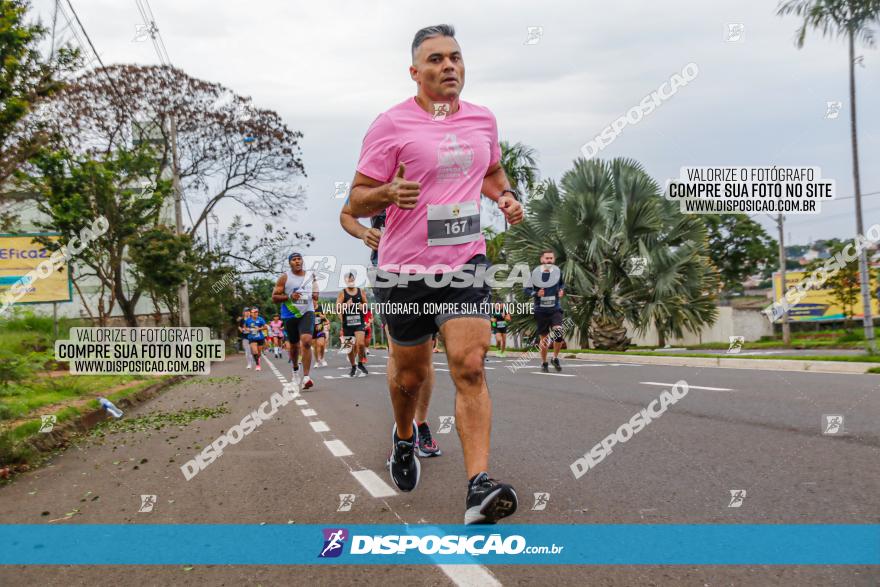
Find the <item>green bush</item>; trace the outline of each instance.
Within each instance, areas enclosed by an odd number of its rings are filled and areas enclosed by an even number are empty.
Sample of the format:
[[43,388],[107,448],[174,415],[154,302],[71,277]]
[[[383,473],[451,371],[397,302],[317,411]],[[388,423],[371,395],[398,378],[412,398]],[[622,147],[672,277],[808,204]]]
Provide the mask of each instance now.
[[837,342],[843,343],[844,342],[858,342],[864,340],[864,336],[862,332],[855,330],[850,332],[846,332],[837,337]]
[[[7,316],[0,323],[0,334],[7,333],[13,333],[17,335],[24,333],[40,335],[47,340],[54,340],[54,328],[52,316],[35,315],[31,310],[26,311],[16,310],[11,317]],[[59,318],[58,323],[58,332],[60,340],[68,338],[70,328],[76,326],[83,326],[87,323],[81,319]]]
[[0,394],[4,393],[7,389],[10,383],[17,383],[28,377],[32,373],[31,361],[31,357],[12,353],[4,350],[0,350]]
[[53,333],[53,321],[51,317],[34,315],[33,313],[24,313],[15,316],[8,320],[5,320],[0,327],[0,331],[14,331],[18,332],[22,331],[42,333],[51,336]]

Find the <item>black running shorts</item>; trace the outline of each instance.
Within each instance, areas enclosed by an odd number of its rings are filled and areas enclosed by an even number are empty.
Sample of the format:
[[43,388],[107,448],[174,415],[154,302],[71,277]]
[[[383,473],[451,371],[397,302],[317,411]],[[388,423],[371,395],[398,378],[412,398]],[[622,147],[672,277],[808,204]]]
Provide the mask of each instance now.
[[561,328],[563,320],[561,311],[558,310],[552,313],[535,313],[535,317],[537,321],[538,334],[542,336],[546,335],[550,333],[551,328]]
[[284,319],[284,327],[288,341],[294,344],[298,344],[302,335],[306,334],[312,336],[314,329],[315,316],[313,311],[308,311],[298,318],[295,317]]
[[[343,336],[348,337],[355,336],[355,333],[359,331],[364,332],[365,328],[364,320],[362,315],[342,315],[342,326]],[[356,316],[360,320],[355,320]]]
[[[488,312],[491,288],[484,283],[478,286],[462,287],[454,287],[450,284],[442,287],[431,287],[425,283],[424,278],[409,281],[406,286],[379,287],[384,273],[381,269],[377,273],[378,284],[373,290],[383,307],[382,320],[388,327],[389,337],[397,344],[404,346],[416,346],[428,341],[439,331],[439,327],[448,320],[459,317],[475,317],[490,320]],[[459,309],[447,313],[425,312],[421,310],[442,304],[454,305]],[[465,264],[468,265],[489,267],[490,263],[485,255],[476,255]],[[408,311],[395,311],[393,306],[410,307]],[[474,274],[475,269],[471,268],[467,273]]]

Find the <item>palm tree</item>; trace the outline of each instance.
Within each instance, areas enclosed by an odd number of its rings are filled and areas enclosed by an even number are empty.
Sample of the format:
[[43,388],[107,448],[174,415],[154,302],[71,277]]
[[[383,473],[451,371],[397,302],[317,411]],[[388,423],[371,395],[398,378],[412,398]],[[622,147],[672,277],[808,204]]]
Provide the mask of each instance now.
[[[807,30],[811,28],[819,30],[823,36],[845,36],[848,44],[849,73],[850,123],[856,213],[857,234],[864,235],[862,208],[857,135],[855,77],[855,40],[861,41],[867,46],[874,46],[872,26],[880,22],[880,0],[788,0],[780,5],[777,14],[781,16],[792,14],[801,17],[803,21],[796,33],[796,43],[799,49],[803,47]],[[863,248],[859,255],[860,285],[864,310],[864,324],[866,344],[870,354],[876,352],[871,311],[871,295],[869,283],[869,273],[866,252]]]
[[[511,185],[512,189],[521,195],[531,194],[538,181],[539,172],[537,166],[537,155],[535,149],[519,142],[512,145],[506,141],[500,141],[501,157],[500,162]],[[507,222],[505,217],[504,226],[506,232],[507,228]]]
[[[543,249],[554,248],[566,285],[566,310],[574,322],[580,345],[585,346],[591,337],[595,348],[625,350],[629,343],[625,321],[642,334],[653,324],[664,337],[670,334],[681,336],[685,329],[694,332],[718,318],[714,300],[719,287],[718,273],[708,260],[707,230],[701,218],[679,214],[678,207],[661,196],[659,187],[636,161],[625,159],[608,161],[577,159],[573,169],[565,173],[559,185],[549,182],[543,199],[533,202],[523,223],[508,231],[505,247],[510,262],[534,265]],[[644,274],[630,271],[633,257],[646,258]],[[514,317],[513,329],[527,329],[528,317]]]
[[505,232],[498,232],[491,227],[485,227],[482,232],[485,238],[486,246],[486,256],[493,265],[506,263],[506,258],[503,247],[504,243]]

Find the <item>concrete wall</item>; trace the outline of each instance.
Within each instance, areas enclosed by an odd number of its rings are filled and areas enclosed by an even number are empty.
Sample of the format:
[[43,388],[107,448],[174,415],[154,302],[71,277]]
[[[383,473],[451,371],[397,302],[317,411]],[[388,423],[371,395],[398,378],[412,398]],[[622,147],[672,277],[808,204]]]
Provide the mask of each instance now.
[[[674,346],[680,346],[714,342],[729,343],[729,336],[744,336],[745,341],[758,341],[762,336],[773,335],[772,325],[759,310],[736,309],[732,307],[718,307],[718,320],[711,326],[704,327],[697,335],[686,332],[683,338],[667,338],[667,343]],[[658,346],[658,339],[656,331],[652,326],[644,336],[638,336],[631,334],[633,338],[632,343],[641,346]]]
[[[699,333],[693,334],[686,332],[684,337],[680,338],[668,337],[666,342],[673,346],[683,346],[715,342],[730,343],[730,336],[743,336],[746,341],[757,341],[763,336],[773,335],[773,329],[771,324],[759,310],[736,309],[731,307],[718,307],[718,320],[711,326],[704,327]],[[632,325],[627,325],[629,334],[632,338],[632,344],[640,346],[656,346],[660,343],[655,329],[651,327],[644,336],[635,335]],[[580,348],[574,338],[566,337],[568,348]]]

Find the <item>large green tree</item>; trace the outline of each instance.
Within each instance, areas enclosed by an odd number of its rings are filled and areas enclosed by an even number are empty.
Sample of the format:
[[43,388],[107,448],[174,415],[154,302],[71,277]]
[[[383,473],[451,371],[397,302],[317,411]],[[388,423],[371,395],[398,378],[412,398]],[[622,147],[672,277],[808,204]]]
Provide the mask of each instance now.
[[[858,144],[855,67],[857,62],[855,48],[857,41],[869,46],[874,46],[874,28],[880,24],[880,0],[786,0],[780,4],[778,15],[795,15],[801,18],[802,22],[796,33],[796,43],[799,48],[803,47],[808,29],[818,30],[823,36],[838,36],[846,39],[848,50],[848,62],[850,117],[850,131],[857,234],[864,235]],[[870,302],[871,297],[869,269],[866,250],[862,250],[859,259],[860,290],[865,308],[864,317],[865,338],[868,351],[872,353],[876,351]]]
[[[129,150],[118,148],[107,154],[77,155],[65,150],[43,152],[32,158],[32,164],[27,175],[22,174],[22,179],[38,196],[38,209],[46,219],[35,222],[41,229],[62,233],[61,242],[65,246],[71,238],[100,217],[105,217],[110,229],[75,255],[73,277],[76,284],[87,277],[97,278],[101,292],[98,300],[97,317],[103,324],[117,304],[129,326],[137,326],[136,305],[150,283],[148,276],[159,268],[139,269],[130,255],[129,246],[149,247],[150,234],[158,225],[161,206],[171,190],[170,181],[160,180],[149,190],[143,190],[143,178],[153,176],[157,162],[153,151],[146,143]],[[167,264],[175,259],[162,257]],[[167,273],[174,273],[175,269],[165,268]],[[50,248],[56,245],[46,242]]]
[[[63,84],[62,78],[75,64],[78,53],[66,47],[60,48],[47,58],[40,53],[40,45],[47,33],[47,29],[36,23],[27,23],[27,17],[30,3],[23,0],[3,0],[0,4],[0,203],[14,199],[16,190],[12,177],[21,165],[48,143],[50,135],[42,121],[32,114],[39,104],[60,90]],[[0,230],[10,230],[15,216],[3,209],[0,213]]]
[[[662,336],[681,335],[686,330],[694,332],[717,319],[716,297],[719,277],[710,261],[705,224],[699,217],[679,214],[677,206],[661,197],[658,185],[636,161],[625,159],[609,161],[578,159],[571,170],[565,173],[559,185],[550,182],[543,198],[532,202],[525,221],[509,230],[505,243],[510,262],[535,265],[543,248],[554,249],[566,284],[565,308],[574,321],[581,345],[586,346],[590,338],[596,348],[624,350],[630,342],[625,322],[631,324],[637,332],[644,332],[653,324]],[[527,318],[520,316],[513,322],[522,329]]]
[[769,236],[762,226],[745,215],[734,214],[703,215],[707,226],[710,257],[718,270],[722,281],[722,289],[725,294],[740,293],[744,290],[742,284],[749,276],[763,272],[778,266],[777,253],[777,242]]

